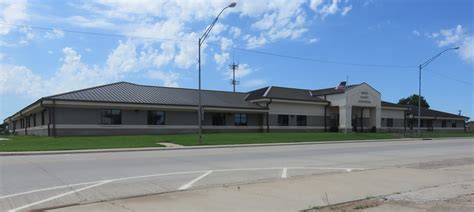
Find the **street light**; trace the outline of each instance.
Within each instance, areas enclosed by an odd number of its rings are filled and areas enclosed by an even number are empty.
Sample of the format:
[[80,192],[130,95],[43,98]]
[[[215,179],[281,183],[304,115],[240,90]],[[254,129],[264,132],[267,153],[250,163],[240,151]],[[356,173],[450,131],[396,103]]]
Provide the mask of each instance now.
[[420,124],[421,122],[421,73],[423,68],[424,68],[433,61],[447,51],[452,50],[456,50],[460,48],[461,47],[453,47],[444,50],[431,58],[425,62],[419,65],[419,86],[418,105],[418,121],[417,125],[418,128],[417,133],[419,137],[421,134]]
[[236,6],[236,2],[233,2],[227,6],[220,11],[220,12],[213,21],[208,27],[204,33],[199,39],[198,44],[198,52],[199,50],[198,56],[198,60],[199,80],[198,101],[198,114],[199,134],[199,144],[202,144],[202,112],[201,91],[201,46],[209,34],[213,27],[216,23],[219,17],[225,9],[230,8],[232,8]]

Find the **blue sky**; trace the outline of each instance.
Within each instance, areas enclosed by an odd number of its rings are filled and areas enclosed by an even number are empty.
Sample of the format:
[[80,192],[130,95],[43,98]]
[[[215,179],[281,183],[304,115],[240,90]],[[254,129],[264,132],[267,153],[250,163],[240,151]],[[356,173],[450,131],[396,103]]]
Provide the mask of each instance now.
[[[240,82],[237,91],[247,91],[270,85],[315,89],[335,86],[349,76],[350,83],[367,82],[380,91],[384,100],[393,102],[418,92],[418,74],[417,65],[441,51],[452,46],[461,46],[460,50],[446,53],[423,70],[423,94],[433,108],[452,113],[462,110],[462,115],[473,116],[473,67],[474,63],[473,2],[468,0],[357,0],[309,0],[305,1],[241,0],[235,8],[226,10],[208,38],[203,50],[203,89],[232,90],[228,65],[234,60],[241,65],[236,75]],[[82,88],[119,81],[127,81],[142,84],[197,88],[197,39],[214,17],[229,1],[187,1],[183,0],[165,1],[46,1],[0,0],[0,118],[5,118],[41,97]],[[394,67],[361,66],[294,59],[257,54],[239,49],[245,49],[336,62],[398,66]]]

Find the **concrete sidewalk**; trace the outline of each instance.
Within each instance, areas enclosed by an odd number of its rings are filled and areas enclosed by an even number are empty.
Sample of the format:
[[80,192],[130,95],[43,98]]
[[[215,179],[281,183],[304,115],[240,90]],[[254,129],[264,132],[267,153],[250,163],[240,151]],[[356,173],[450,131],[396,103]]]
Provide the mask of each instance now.
[[[73,150],[46,151],[29,151],[7,152],[0,152],[0,156],[15,156],[38,155],[68,154],[100,153],[115,152],[149,151],[176,150],[202,149],[223,148],[231,148],[254,147],[276,146],[299,145],[326,144],[349,143],[379,142],[402,141],[432,140],[432,139],[408,138],[403,138],[399,139],[385,139],[363,140],[354,140],[332,141],[324,141],[302,142],[269,143],[247,144],[216,145],[191,146],[169,147],[160,147],[138,148],[124,148],[102,149]],[[464,137],[459,137],[455,138],[437,138],[433,140],[456,139],[467,139]]]
[[[316,206],[322,206],[363,199],[376,196],[387,195],[462,182],[472,185],[474,164],[465,165],[461,163],[457,164],[438,165],[436,169],[429,167],[403,168],[394,168],[360,171],[345,173],[290,178],[283,180],[240,185],[227,185],[219,187],[207,188],[161,194],[96,203],[56,209],[51,211],[64,211],[68,212],[85,211],[195,211],[204,211],[208,212],[221,211],[298,211]],[[461,191],[455,191],[461,195],[473,193],[473,187],[466,187]],[[450,188],[448,185],[442,188]]]

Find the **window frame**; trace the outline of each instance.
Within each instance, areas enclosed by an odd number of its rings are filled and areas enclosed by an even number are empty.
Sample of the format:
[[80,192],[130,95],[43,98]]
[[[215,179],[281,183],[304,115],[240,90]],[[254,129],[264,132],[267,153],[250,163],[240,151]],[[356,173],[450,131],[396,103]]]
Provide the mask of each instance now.
[[[226,126],[226,114],[224,113],[212,113],[211,118],[211,125],[214,126]],[[221,123],[217,123],[216,121],[217,119],[215,118],[219,117]]]
[[[147,111],[147,124],[150,125],[165,125],[166,121],[166,115],[165,111]],[[156,117],[161,116],[157,114],[160,113],[161,113],[162,121],[160,122],[158,122],[159,118]]]
[[457,123],[455,119],[453,122],[452,120],[451,127],[452,128],[457,128]]
[[[100,114],[101,112],[101,125],[121,125],[122,123],[122,110],[120,109],[101,109]],[[110,123],[109,123],[103,120],[106,118],[110,119]],[[113,112],[117,112],[118,110],[118,114],[114,114]],[[116,121],[118,120],[118,123],[113,122]],[[108,112],[108,114],[105,114],[105,112]],[[107,115],[111,117],[106,117]],[[115,115],[115,119],[114,117]],[[118,115],[118,119],[117,118]]]
[[[296,122],[297,126],[307,126],[307,116],[305,115],[296,115]],[[302,120],[298,119],[300,118],[304,118],[303,121],[304,119],[304,124],[301,123]]]
[[446,128],[447,126],[447,120],[442,120],[441,126],[442,128]]
[[386,118],[386,126],[389,127],[393,128],[393,123],[394,119],[392,118]]
[[[278,126],[289,126],[289,115],[287,115],[279,114],[277,118]],[[284,123],[285,121],[283,118],[286,118],[286,124]]]
[[[237,126],[248,126],[248,114],[246,113],[235,113],[234,116],[234,125]],[[243,121],[244,120],[246,121]]]

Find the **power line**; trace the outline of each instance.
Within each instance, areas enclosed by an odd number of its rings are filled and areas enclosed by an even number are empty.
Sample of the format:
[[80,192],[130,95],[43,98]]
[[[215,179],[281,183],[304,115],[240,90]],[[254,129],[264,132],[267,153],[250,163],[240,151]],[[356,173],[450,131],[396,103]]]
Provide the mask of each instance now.
[[163,38],[149,37],[139,36],[119,35],[121,34],[103,33],[86,31],[72,30],[57,28],[51,28],[38,26],[24,25],[16,25],[6,24],[0,23],[0,25],[15,27],[19,27],[36,29],[48,31],[59,31],[77,34],[85,34],[99,36],[117,37],[126,38],[134,38],[139,39],[154,40],[182,42],[195,42],[197,41],[185,40],[181,39]]
[[[238,51],[277,57],[290,59],[304,61],[333,64],[351,66],[369,67],[388,68],[415,68],[418,66],[410,65],[389,65],[375,64],[361,63],[357,63],[342,61],[325,60],[323,59],[309,58],[268,52],[255,50],[236,47],[230,47],[233,49]],[[53,28],[37,26],[25,25],[16,25],[6,24],[0,23],[0,25],[16,27],[20,27],[51,31],[57,31],[57,30],[70,33],[83,34],[93,35],[100,36],[105,36],[127,38],[145,39],[152,40],[170,41],[179,42],[197,42],[190,40],[184,40],[168,38],[145,37],[143,36],[131,36],[109,33],[88,32],[84,31],[74,30],[70,30],[58,28]],[[216,46],[220,46],[220,44],[209,42],[205,43]]]
[[474,84],[470,82],[457,79],[452,77],[448,75],[433,71],[434,70],[429,69],[430,73],[433,73],[443,77],[444,78],[446,78],[450,80],[457,81],[457,82],[465,84],[470,86],[474,86]]
[[[356,63],[340,61],[325,60],[321,59],[309,58],[295,56],[280,54],[274,53],[255,50],[234,47],[232,48],[239,51],[248,52],[264,55],[291,59],[298,60],[314,62],[323,63],[335,64],[339,65],[356,66],[369,67],[390,68],[415,68],[418,66],[400,65],[392,65],[372,64]],[[212,44],[215,45],[219,45],[217,44]]]

